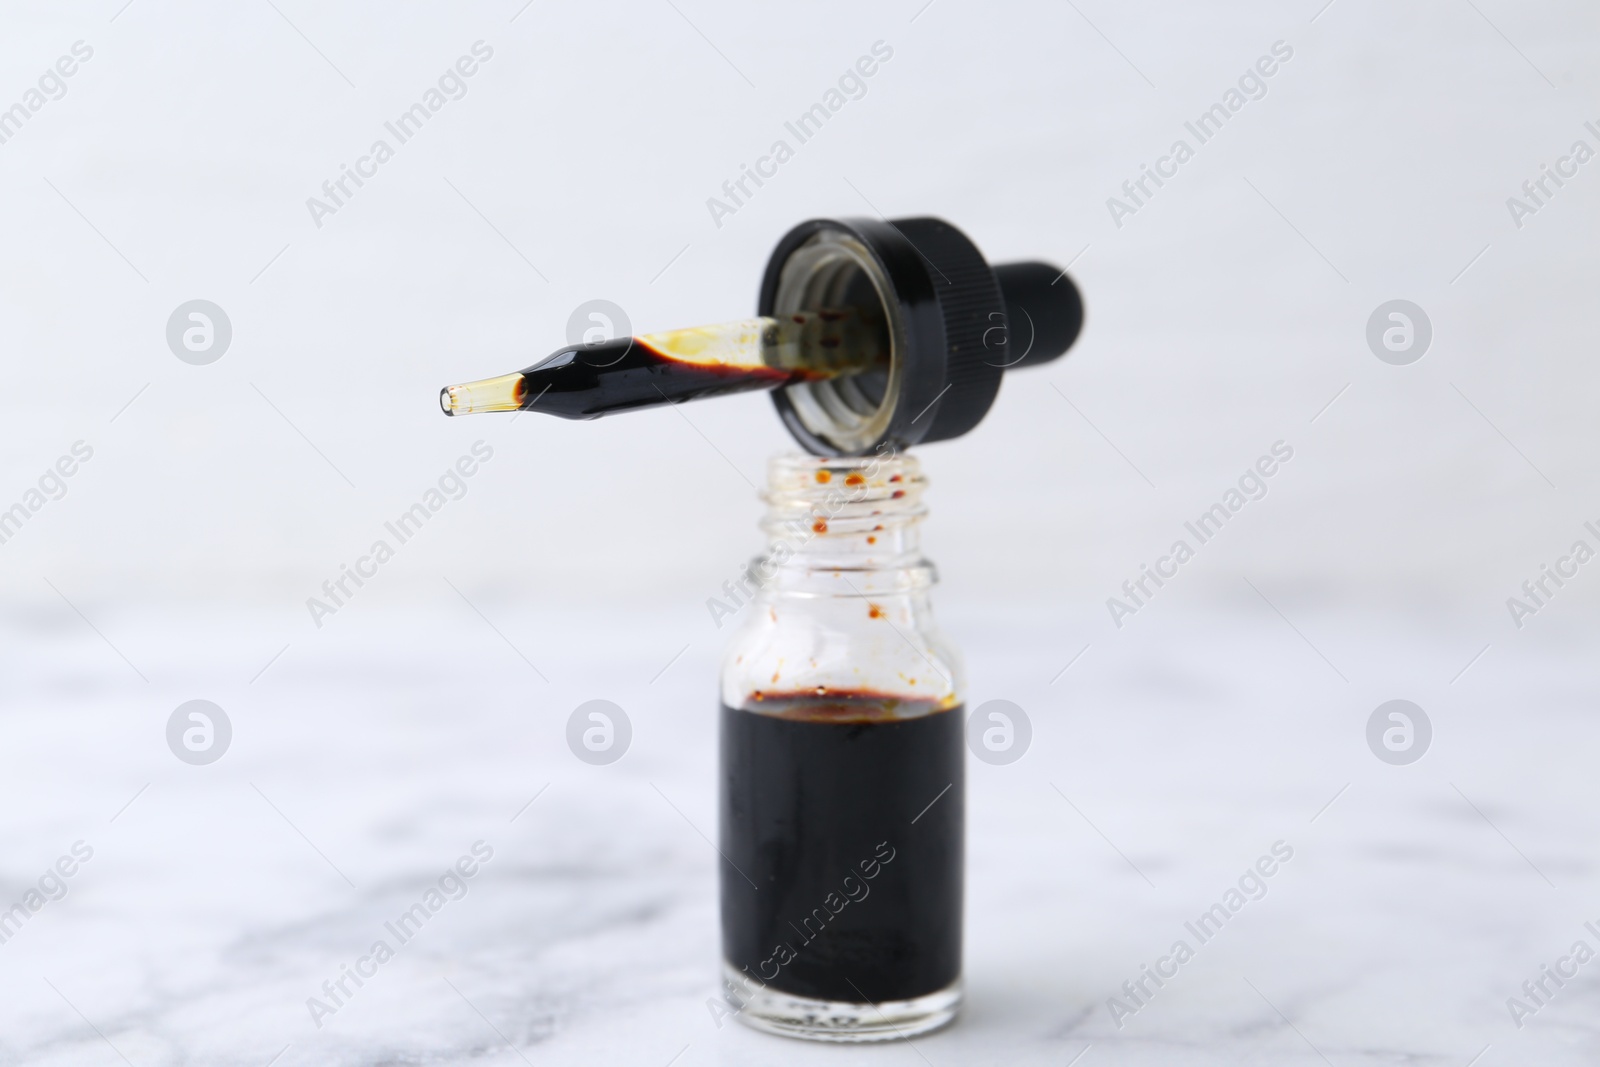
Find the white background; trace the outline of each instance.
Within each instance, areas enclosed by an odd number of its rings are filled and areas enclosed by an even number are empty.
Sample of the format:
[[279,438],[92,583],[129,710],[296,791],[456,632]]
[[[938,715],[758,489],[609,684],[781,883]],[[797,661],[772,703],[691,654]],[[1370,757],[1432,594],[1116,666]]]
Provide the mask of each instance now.
[[[711,1054],[704,1008],[714,958],[709,849],[643,783],[667,782],[690,822],[712,826],[710,694],[720,642],[703,604],[754,550],[764,457],[789,444],[764,396],[590,422],[439,415],[438,386],[522,367],[565,342],[567,315],[586,299],[614,300],[642,332],[747,315],[770,247],[794,223],[818,215],[942,215],[991,257],[1072,262],[1089,321],[1067,360],[1012,375],[977,433],[923,450],[944,625],[970,653],[973,699],[1016,699],[1035,715],[1038,751],[1006,773],[975,775],[976,900],[1045,924],[1058,938],[971,934],[976,1003],[1029,1005],[970,1017],[949,1061],[1026,1038],[1040,1061],[1063,1062],[1091,1040],[1129,1062],[1171,1040],[1226,1056],[1311,1054],[1249,991],[1139,1016],[1155,1045],[1120,1044],[1102,1005],[1178,922],[1211,901],[1241,868],[1350,781],[1351,819],[1327,861],[1360,888],[1315,879],[1254,942],[1281,982],[1343,988],[1352,1001],[1301,1024],[1321,1047],[1406,1049],[1460,1060],[1543,1032],[1551,1063],[1596,1002],[1576,992],[1518,1032],[1502,1003],[1593,914],[1592,787],[1596,563],[1517,629],[1505,601],[1600,519],[1595,341],[1600,161],[1590,163],[1519,229],[1505,202],[1600,121],[1600,10],[1580,3],[995,3],[743,5],[694,0],[616,5],[111,2],[10,5],[0,19],[0,108],[82,39],[95,55],[0,151],[0,507],[10,506],[78,439],[95,457],[0,550],[0,781],[8,785],[4,885],[11,899],[78,836],[103,840],[98,877],[0,951],[0,979],[22,991],[0,1056],[51,1047],[68,1062],[112,1055],[37,977],[92,984],[134,1063],[178,1062],[185,1049],[261,1063],[290,1041],[309,1064],[389,1047],[466,1057],[473,1016],[419,1032],[404,997],[335,1039],[309,1033],[301,1002],[348,951],[341,941],[209,1032],[182,1013],[226,974],[250,987],[239,938],[274,945],[346,883],[296,888],[296,874],[330,878],[289,819],[367,890],[386,869],[428,873],[466,849],[479,806],[502,819],[548,780],[575,798],[549,825],[517,822],[524,857],[569,848],[621,886],[673,867],[691,911],[657,964],[683,976],[683,1010],[642,1029],[667,1059],[684,1040]],[[1280,439],[1295,457],[1148,607],[1119,630],[1104,603]],[[314,627],[305,603],[480,438],[495,458],[338,616]],[[455,99],[319,229],[305,205],[479,39],[495,53]],[[1116,226],[1105,203],[1280,40],[1294,57],[1148,204]],[[735,215],[716,225],[705,204],[881,40],[894,58]],[[569,709],[599,695],[634,709],[639,753],[608,779],[570,759],[559,732]],[[1417,700],[1433,714],[1438,753],[1411,768],[1386,768],[1365,751],[1366,715],[1393,696]],[[234,714],[236,753],[205,772],[179,765],[161,739],[170,709],[202,695]],[[1364,339],[1372,309],[1400,297],[1426,309],[1433,346],[1410,367],[1380,363]],[[227,310],[232,347],[209,367],[180,363],[164,340],[172,309],[201,297]],[[614,1011],[598,978],[549,1010],[551,1048],[588,1056]],[[1285,956],[1282,942],[1369,898],[1384,915],[1319,955]],[[1375,935],[1395,912],[1459,915],[1411,945]],[[1159,903],[1107,911],[1142,887],[1108,842],[1149,872]],[[534,1039],[525,1001],[509,994],[501,1020],[519,1044]],[[1398,855],[1440,864],[1422,886],[1388,879]],[[141,830],[106,817],[149,782]],[[528,959],[505,981],[547,991],[547,961]],[[172,959],[151,994],[152,964],[100,972],[105,946],[119,961]],[[1476,859],[1453,870],[1435,815]],[[1097,821],[1097,833],[1053,798],[1051,780]],[[455,823],[411,840],[441,802]],[[603,810],[621,814],[582,833],[570,821]],[[1462,945],[1482,972],[1446,966]]]

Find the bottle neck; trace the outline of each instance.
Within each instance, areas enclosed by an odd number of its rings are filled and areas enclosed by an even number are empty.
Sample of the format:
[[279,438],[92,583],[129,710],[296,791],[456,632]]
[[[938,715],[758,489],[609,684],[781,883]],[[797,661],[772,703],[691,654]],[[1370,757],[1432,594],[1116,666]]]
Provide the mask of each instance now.
[[787,454],[774,457],[768,465],[767,511],[761,526],[768,536],[767,551],[752,567],[768,592],[779,594],[850,596],[910,594],[924,590],[937,579],[933,567],[920,553],[920,524],[928,512],[921,498],[927,484],[917,460],[908,454],[887,452],[879,455],[843,458]]

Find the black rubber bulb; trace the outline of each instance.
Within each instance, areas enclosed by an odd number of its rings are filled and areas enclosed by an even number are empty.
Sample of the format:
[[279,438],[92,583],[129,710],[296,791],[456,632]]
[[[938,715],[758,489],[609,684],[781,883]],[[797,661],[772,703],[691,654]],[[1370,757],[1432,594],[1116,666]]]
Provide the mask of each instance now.
[[1065,271],[1046,263],[1034,261],[996,265],[993,269],[1006,305],[1009,354],[1007,368],[1035,366],[1052,361],[1066,353],[1080,333],[1085,315],[1081,294]]

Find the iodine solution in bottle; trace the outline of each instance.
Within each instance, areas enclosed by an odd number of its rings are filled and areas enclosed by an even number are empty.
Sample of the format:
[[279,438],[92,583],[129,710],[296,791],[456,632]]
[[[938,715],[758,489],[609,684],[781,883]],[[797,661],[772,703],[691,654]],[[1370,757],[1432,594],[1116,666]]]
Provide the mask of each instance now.
[[913,1036],[951,1021],[960,1003],[964,835],[964,726],[961,665],[934,625],[929,594],[937,574],[918,548],[924,482],[916,459],[904,454],[850,459],[780,456],[769,467],[767,550],[750,568],[760,585],[726,654],[721,681],[720,791],[721,913],[727,1010],[757,1029],[820,1040],[864,1041]]

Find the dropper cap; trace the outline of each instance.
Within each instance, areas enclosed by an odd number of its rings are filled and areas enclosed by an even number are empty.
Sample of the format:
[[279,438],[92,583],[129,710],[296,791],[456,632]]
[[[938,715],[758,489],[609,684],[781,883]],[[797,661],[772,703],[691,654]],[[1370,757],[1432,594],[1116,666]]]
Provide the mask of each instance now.
[[598,341],[564,349],[519,372],[445,387],[440,394],[441,408],[450,415],[531,409],[568,419],[585,419],[757,389],[772,390],[781,419],[804,449],[821,456],[857,456],[955,438],[972,431],[989,413],[1006,371],[1054,361],[1074,343],[1083,325],[1083,303],[1076,287],[1061,269],[1039,261],[990,266],[971,239],[940,218],[818,219],[801,224],[782,238],[769,261],[760,290],[758,319]]

